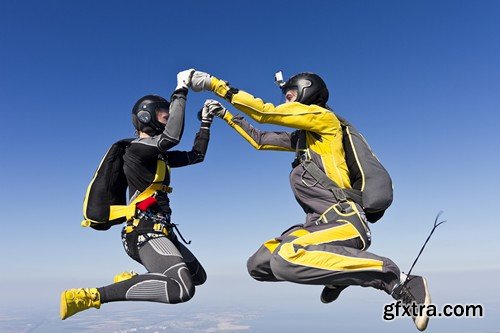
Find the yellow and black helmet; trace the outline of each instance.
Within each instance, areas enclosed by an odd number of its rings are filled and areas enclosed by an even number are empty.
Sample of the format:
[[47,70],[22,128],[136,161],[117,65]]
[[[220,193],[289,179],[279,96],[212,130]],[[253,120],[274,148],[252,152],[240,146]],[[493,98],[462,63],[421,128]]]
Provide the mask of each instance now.
[[156,95],[146,95],[138,100],[135,104],[132,110],[132,122],[136,130],[143,132],[151,136],[157,135],[162,133],[165,127],[166,126],[157,120],[157,109],[164,109],[169,110],[170,104],[167,100],[160,96]]

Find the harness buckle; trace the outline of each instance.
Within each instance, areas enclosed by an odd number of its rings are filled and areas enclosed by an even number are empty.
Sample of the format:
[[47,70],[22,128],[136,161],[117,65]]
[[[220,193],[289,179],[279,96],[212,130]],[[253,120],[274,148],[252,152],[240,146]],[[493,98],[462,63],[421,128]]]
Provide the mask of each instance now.
[[159,232],[160,232],[166,236],[168,235],[168,229],[164,224],[160,223],[155,223],[153,226],[153,230]]
[[322,215],[313,223],[318,226],[320,225],[329,223],[329,222],[325,215]]
[[331,191],[333,192],[334,196],[337,200],[339,202],[347,202],[347,197],[342,189],[338,188],[332,188]]
[[310,160],[306,151],[304,151],[299,153],[298,153],[296,157],[292,163],[292,167],[294,168],[300,164],[302,164],[302,163]]
[[173,188],[169,186],[165,185],[161,185],[161,188],[159,190],[160,192],[171,193],[173,192]]

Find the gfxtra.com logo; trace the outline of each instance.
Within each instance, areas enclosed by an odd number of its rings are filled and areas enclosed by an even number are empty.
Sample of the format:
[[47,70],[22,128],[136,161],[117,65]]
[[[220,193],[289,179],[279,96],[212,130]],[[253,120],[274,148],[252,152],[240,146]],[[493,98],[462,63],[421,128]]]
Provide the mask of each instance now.
[[398,300],[397,302],[384,305],[383,319],[389,321],[393,320],[398,317],[405,317],[403,316],[414,317],[426,316],[429,317],[475,317],[480,318],[484,316],[484,310],[482,304],[447,304],[442,307],[442,310],[438,310],[438,307],[434,304],[428,304],[428,305],[412,303],[413,304],[405,304]]

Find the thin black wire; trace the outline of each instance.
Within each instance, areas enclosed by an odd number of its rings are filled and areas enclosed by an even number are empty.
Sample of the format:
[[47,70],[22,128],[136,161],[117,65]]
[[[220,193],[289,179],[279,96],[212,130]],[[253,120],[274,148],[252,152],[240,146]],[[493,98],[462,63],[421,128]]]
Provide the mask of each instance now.
[[425,247],[433,234],[437,227],[446,222],[448,222],[446,220],[438,222],[439,217],[442,215],[443,211],[440,211],[437,215],[435,219],[433,227],[430,233],[413,263],[409,271],[408,271],[406,280],[408,280],[409,275],[410,275],[412,270],[417,262]]

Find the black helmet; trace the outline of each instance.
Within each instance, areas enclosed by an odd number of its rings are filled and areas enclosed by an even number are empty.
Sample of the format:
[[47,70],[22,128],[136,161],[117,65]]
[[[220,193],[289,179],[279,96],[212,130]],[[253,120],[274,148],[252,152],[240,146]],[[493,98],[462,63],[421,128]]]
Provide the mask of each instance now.
[[169,110],[170,103],[162,97],[157,95],[146,95],[138,100],[135,104],[132,110],[132,122],[137,131],[141,131],[151,136],[157,135],[162,133],[165,127],[165,125],[161,123],[157,120],[157,116],[156,111],[160,108],[164,109]]
[[288,90],[293,89],[297,89],[297,97],[296,101],[308,105],[314,104],[320,106],[325,107],[329,97],[329,93],[325,83],[322,78],[317,75],[313,73],[300,73],[290,78],[281,88],[284,95]]

